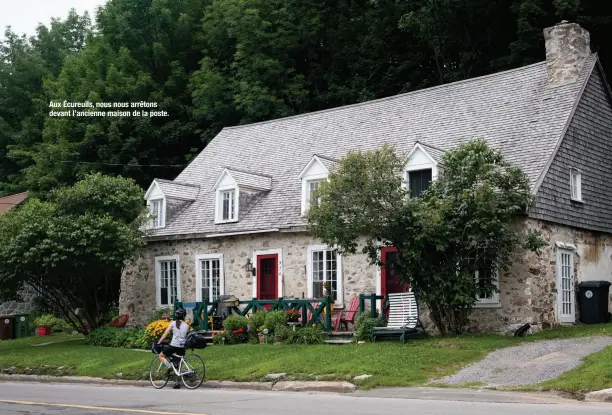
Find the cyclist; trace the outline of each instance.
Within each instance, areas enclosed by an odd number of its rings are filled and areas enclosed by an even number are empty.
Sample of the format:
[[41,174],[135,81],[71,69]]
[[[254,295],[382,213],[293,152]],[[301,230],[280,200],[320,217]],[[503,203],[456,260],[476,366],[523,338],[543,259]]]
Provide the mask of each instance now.
[[[172,340],[169,346],[168,344],[159,355],[159,358],[165,365],[168,369],[169,374],[174,372],[172,364],[168,358],[174,354],[184,355],[185,351],[185,345],[186,337],[190,329],[190,327],[184,320],[186,316],[186,310],[183,308],[179,308],[175,314],[175,320],[171,322],[163,334],[158,343],[158,345],[162,343],[170,333],[172,330]],[[174,386],[172,387],[175,389],[179,389],[178,377]]]

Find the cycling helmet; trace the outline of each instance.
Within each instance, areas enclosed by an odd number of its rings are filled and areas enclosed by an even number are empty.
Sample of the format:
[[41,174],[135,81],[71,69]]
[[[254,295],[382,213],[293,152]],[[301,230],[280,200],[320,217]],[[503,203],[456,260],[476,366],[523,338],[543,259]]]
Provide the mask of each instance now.
[[175,315],[175,319],[180,320],[184,320],[187,314],[185,309],[184,308],[180,308],[176,311]]

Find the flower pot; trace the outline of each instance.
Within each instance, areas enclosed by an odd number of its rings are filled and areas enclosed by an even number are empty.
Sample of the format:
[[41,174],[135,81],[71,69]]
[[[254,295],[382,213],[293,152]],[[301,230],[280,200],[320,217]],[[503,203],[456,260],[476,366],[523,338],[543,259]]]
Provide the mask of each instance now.
[[38,335],[41,336],[46,336],[51,334],[51,328],[47,327],[38,327],[37,330]]
[[275,343],[276,344],[280,344],[281,342],[280,336],[276,336],[274,337]]
[[264,337],[264,335],[260,333],[258,335],[258,339],[259,343],[263,343]]

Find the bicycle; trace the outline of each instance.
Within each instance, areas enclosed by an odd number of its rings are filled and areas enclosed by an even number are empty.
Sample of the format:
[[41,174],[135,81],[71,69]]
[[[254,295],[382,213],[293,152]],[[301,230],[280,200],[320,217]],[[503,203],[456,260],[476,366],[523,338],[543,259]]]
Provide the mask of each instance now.
[[[203,383],[205,376],[205,365],[203,359],[195,353],[188,355],[189,356],[174,354],[168,357],[172,367],[170,370],[160,361],[157,355],[150,364],[149,377],[152,384],[157,390],[165,387],[169,380],[171,375],[177,376],[188,389],[197,389]],[[154,345],[152,349],[155,354],[159,353]],[[202,347],[190,347],[193,348],[204,348]],[[201,376],[197,375],[201,372]],[[178,363],[178,370],[176,363]]]

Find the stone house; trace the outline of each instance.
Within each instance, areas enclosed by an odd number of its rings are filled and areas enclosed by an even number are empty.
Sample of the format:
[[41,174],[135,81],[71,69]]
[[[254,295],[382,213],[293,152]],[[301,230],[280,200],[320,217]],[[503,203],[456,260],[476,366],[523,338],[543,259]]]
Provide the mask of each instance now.
[[[20,301],[7,301],[0,304],[0,315],[8,315],[20,313],[26,313],[30,311],[33,305],[33,301],[36,296],[35,291],[26,289],[22,292]],[[0,198],[0,216],[12,208],[19,205],[25,201],[28,196],[28,192],[21,193]]]
[[[155,179],[146,193],[146,202],[156,217],[151,226],[147,248],[138,267],[126,268],[121,282],[120,311],[131,314],[131,324],[143,324],[157,308],[170,306],[176,298],[186,301],[212,300],[222,293],[244,298],[274,299],[280,297],[320,298],[324,281],[331,281],[336,308],[347,305],[352,296],[364,293],[384,294],[403,290],[389,267],[370,266],[363,255],[343,257],[307,234],[303,217],[311,201],[310,194],[349,151],[376,149],[386,142],[409,155],[404,178],[411,191],[418,194],[437,178],[444,151],[480,136],[526,172],[533,186],[536,203],[520,226],[540,229],[549,242],[541,258],[529,253],[519,253],[509,272],[494,276],[500,292],[490,297],[480,296],[472,319],[475,330],[496,330],[526,323],[549,325],[577,321],[575,286],[581,280],[612,280],[612,94],[597,55],[590,52],[590,34],[578,25],[565,22],[545,30],[546,61],[524,67],[372,101],[290,117],[223,129],[214,139],[173,181]],[[383,249],[381,253],[387,265],[393,261],[394,249]]]

